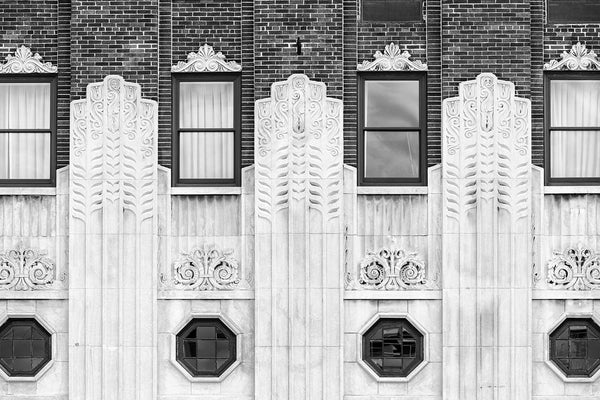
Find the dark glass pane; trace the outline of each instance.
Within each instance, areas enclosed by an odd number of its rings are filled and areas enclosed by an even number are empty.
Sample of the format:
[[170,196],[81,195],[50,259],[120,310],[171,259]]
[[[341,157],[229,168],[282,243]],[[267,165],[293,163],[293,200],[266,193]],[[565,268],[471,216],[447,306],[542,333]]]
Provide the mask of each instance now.
[[388,328],[383,330],[383,337],[386,338],[395,337],[399,337],[399,329],[397,328]]
[[563,328],[556,337],[558,338],[556,339],[569,339],[569,331],[568,327],[564,328]]
[[217,327],[216,331],[216,335],[217,339],[227,339],[227,335],[219,329]]
[[396,369],[402,369],[403,367],[403,359],[401,358],[385,358],[383,361],[383,365],[384,371],[389,368]]
[[7,331],[2,334],[2,339],[12,339],[12,329],[8,329]]
[[419,127],[419,110],[420,106],[419,97],[419,81],[399,80],[366,80],[365,85],[365,127],[392,127],[415,128]]
[[31,355],[31,341],[27,340],[15,340],[13,343],[14,356],[17,357],[30,357]]
[[590,340],[588,343],[588,357],[591,359],[596,360],[600,359],[600,340]]
[[217,359],[216,362],[216,369],[220,369],[228,360],[229,359]]
[[370,178],[417,178],[419,175],[419,132],[413,131],[409,132],[387,131],[365,131],[365,177]]
[[212,372],[216,370],[216,364],[214,359],[198,359],[196,360],[197,370],[199,371]]
[[377,366],[381,368],[383,365],[383,360],[379,358],[374,358],[370,360]]
[[198,357],[203,358],[214,358],[215,356],[215,342],[211,340],[199,340],[198,343]]
[[421,6],[422,0],[363,0],[362,12],[363,14],[362,19],[366,21],[421,21],[422,17]]
[[215,327],[211,326],[201,326],[197,328],[197,334],[199,339],[214,339],[215,337]]
[[575,23],[600,22],[600,2],[597,0],[548,0],[548,21],[551,23]]
[[577,358],[585,358],[587,355],[587,340],[571,340],[570,345],[569,357],[570,359]]
[[14,361],[13,368],[15,372],[31,372],[32,368],[31,367],[31,359],[29,358],[15,358]]
[[32,370],[34,370],[39,366],[41,365],[44,360],[44,358],[32,358],[31,361],[31,366]]
[[405,341],[402,346],[402,357],[414,358],[416,353],[416,343],[414,342],[410,343]]
[[370,344],[370,356],[373,357],[381,357],[383,354],[383,344],[381,341],[377,340],[378,341],[371,341]]
[[14,326],[13,331],[14,339],[31,339],[31,327],[29,326]]
[[32,356],[35,357],[45,357],[47,356],[46,351],[46,342],[43,340],[33,340],[32,343]]
[[0,340],[0,357],[4,358],[5,357],[12,357],[13,355],[12,344],[12,340]]
[[587,326],[571,326],[570,329],[570,338],[574,339],[577,338],[587,338]]
[[221,340],[217,341],[217,348],[216,357],[221,358],[229,358],[230,354],[229,345],[229,341],[225,340]]
[[184,341],[184,357],[194,357],[194,358],[198,356],[197,351],[197,345],[195,341],[193,340],[188,340]]
[[32,328],[32,339],[40,339],[42,340],[46,338],[38,329]]
[[570,370],[575,372],[586,371],[587,369],[587,364],[585,359],[570,359]]
[[197,328],[193,328],[195,329],[191,329],[189,333],[187,334],[186,338],[190,339],[194,339],[197,338]]
[[375,333],[371,336],[372,339],[377,340],[381,340],[383,337],[383,330],[381,329],[377,329]]
[[556,340],[555,345],[555,356],[559,358],[564,358],[569,356],[569,341],[567,340]]

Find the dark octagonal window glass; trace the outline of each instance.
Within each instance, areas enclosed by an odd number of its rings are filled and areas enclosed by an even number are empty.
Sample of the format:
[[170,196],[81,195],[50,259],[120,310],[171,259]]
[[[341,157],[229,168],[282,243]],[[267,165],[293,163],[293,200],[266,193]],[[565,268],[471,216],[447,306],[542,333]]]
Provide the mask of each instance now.
[[423,334],[406,319],[402,318],[381,318],[363,335],[363,359],[379,376],[386,377],[406,377],[424,360],[423,351]]
[[8,376],[15,377],[34,377],[51,359],[51,334],[33,318],[9,318],[0,328],[0,367],[5,371]]
[[188,323],[177,335],[177,342],[176,359],[191,375],[199,377],[215,377],[219,376],[236,361],[236,335],[220,320],[216,318],[197,318]]
[[550,334],[550,360],[568,377],[591,377],[600,367],[600,327],[590,318],[568,318]]

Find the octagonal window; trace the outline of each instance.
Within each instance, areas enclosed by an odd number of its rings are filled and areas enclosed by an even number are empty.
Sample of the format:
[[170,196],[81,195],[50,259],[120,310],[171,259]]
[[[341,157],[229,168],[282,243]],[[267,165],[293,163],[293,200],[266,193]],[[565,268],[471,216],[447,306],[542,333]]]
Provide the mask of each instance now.
[[381,377],[406,377],[424,360],[423,341],[423,334],[405,318],[381,318],[363,335],[363,361]]
[[550,360],[568,377],[590,377],[596,373],[600,367],[600,327],[590,318],[568,318],[555,329],[550,335]]
[[220,319],[214,318],[196,318],[191,321],[177,334],[176,343],[176,359],[192,376],[199,377],[218,377],[230,367],[236,360],[236,335]]
[[32,318],[9,318],[0,328],[0,366],[7,375],[11,377],[34,377],[51,359],[51,334],[38,322]]

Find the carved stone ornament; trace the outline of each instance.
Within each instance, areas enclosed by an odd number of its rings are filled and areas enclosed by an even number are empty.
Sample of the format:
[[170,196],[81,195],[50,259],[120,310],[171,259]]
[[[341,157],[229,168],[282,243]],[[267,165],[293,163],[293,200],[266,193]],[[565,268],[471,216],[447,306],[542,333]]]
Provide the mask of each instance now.
[[359,275],[356,284],[353,281],[352,274],[348,273],[346,277],[346,285],[348,289],[391,290],[389,291],[422,288],[428,286],[430,282],[427,278],[427,269],[424,262],[419,257],[417,252],[412,251],[408,251],[398,248],[395,242],[390,246],[381,248],[375,251],[369,250],[366,255],[359,263]]
[[582,290],[600,289],[600,254],[584,246],[580,243],[576,248],[571,247],[566,249],[562,252],[558,251],[554,251],[554,257],[549,260],[547,265],[548,271],[547,282],[559,289]]
[[0,73],[57,73],[57,67],[48,62],[42,62],[42,57],[37,53],[33,54],[29,47],[22,45],[16,49],[14,56],[9,54],[5,59],[7,63],[0,65]]
[[570,52],[562,51],[561,60],[552,60],[544,65],[544,70],[600,70],[600,65],[597,56],[593,51],[587,50],[585,44],[578,43],[573,45]]
[[53,283],[56,278],[55,262],[47,257],[45,252],[19,247],[18,248],[5,251],[0,254],[0,290],[4,290],[25,291],[45,288]]
[[[188,253],[182,253],[180,258],[173,262],[172,267],[172,282],[175,287],[181,287],[187,290],[199,290],[203,291],[214,290],[225,290],[232,289],[240,283],[239,262],[233,256],[233,249],[228,249],[220,250],[211,245],[205,245],[201,248],[195,248]],[[164,276],[162,279],[165,282]]]
[[357,65],[357,70],[362,71],[427,71],[427,65],[418,60],[410,60],[411,54],[407,51],[401,51],[399,46],[392,42],[386,46],[383,55],[380,51],[376,51],[374,55],[375,61],[369,61],[366,60]]
[[234,61],[225,61],[225,56],[220,52],[215,52],[212,46],[205,44],[199,48],[198,52],[191,52],[188,54],[187,61],[181,61],[172,66],[172,72],[236,72],[241,71],[242,67]]

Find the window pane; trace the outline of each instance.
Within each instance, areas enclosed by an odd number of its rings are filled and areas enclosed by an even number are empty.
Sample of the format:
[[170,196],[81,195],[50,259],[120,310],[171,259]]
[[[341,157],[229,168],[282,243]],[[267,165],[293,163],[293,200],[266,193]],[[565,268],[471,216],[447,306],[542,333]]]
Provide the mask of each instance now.
[[50,179],[50,132],[25,133],[19,132],[10,133],[0,133],[0,179]]
[[0,129],[50,129],[50,104],[51,100],[50,93],[50,83],[0,83]]
[[551,173],[552,177],[600,177],[600,159],[598,156],[598,150],[600,147],[600,131],[551,131],[550,135],[551,143]]
[[548,0],[548,20],[552,23],[572,23],[595,22],[600,21],[600,2],[597,0]]
[[551,127],[600,127],[600,80],[551,80]]
[[180,132],[180,151],[179,155],[180,171],[180,178],[185,179],[204,179],[209,178],[232,179],[234,176],[233,170],[234,164],[234,132]]
[[363,15],[363,20],[368,21],[418,21],[422,20],[421,5],[422,0],[363,0],[363,5],[362,9]]
[[180,128],[233,128],[234,108],[233,82],[181,82],[180,87],[179,100]]
[[378,131],[365,131],[365,176],[369,178],[389,178],[404,177],[417,178],[419,175],[419,132],[412,131],[408,132],[388,131],[384,132]]
[[365,82],[365,127],[419,127],[419,81],[397,81],[383,80],[381,81],[369,80]]

